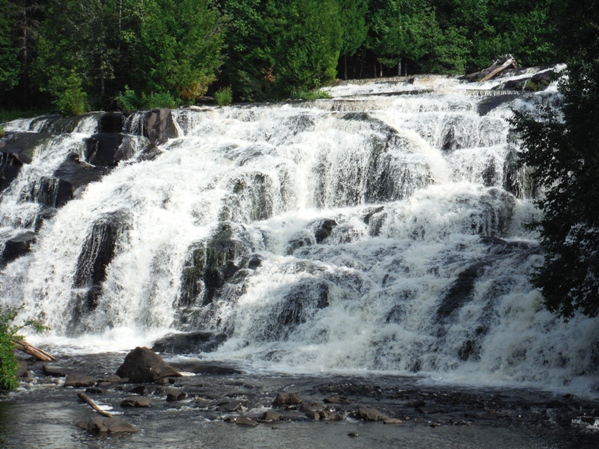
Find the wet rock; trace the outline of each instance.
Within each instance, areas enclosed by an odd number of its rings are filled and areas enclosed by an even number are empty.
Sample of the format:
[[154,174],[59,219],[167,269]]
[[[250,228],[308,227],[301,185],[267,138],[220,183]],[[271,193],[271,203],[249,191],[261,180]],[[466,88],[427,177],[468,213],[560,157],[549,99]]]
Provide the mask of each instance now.
[[21,198],[24,200],[37,203],[52,208],[60,208],[73,198],[73,186],[67,181],[52,177],[41,177],[38,181],[32,184],[29,192]]
[[130,393],[138,395],[145,395],[147,392],[146,386],[144,385],[138,385],[128,390],[128,393]]
[[302,404],[302,400],[296,393],[279,392],[272,404],[277,407],[281,407],[293,405],[297,405]]
[[365,421],[383,421],[389,419],[389,417],[381,412],[373,408],[367,407],[361,407],[357,413],[357,417]]
[[227,336],[224,334],[216,334],[209,332],[200,331],[196,332],[174,334],[170,334],[156,341],[152,347],[153,351],[172,354],[197,354],[203,352],[212,352],[222,343],[226,340]]
[[324,219],[313,223],[312,226],[314,230],[314,235],[317,243],[323,243],[331,234],[333,230],[337,225],[337,221],[330,219]]
[[303,402],[301,406],[301,410],[305,413],[314,411],[319,412],[324,410],[324,404],[317,402],[311,401],[313,402]]
[[259,425],[260,424],[256,421],[250,418],[243,416],[241,416],[231,420],[237,425],[249,427],[255,427]]
[[129,378],[123,378],[115,374],[106,374],[99,377],[98,382],[107,383],[124,383],[128,382]]
[[13,155],[2,153],[2,149],[0,145],[0,192],[7,188],[18,175],[20,171],[23,164],[15,157]]
[[8,240],[4,243],[4,247],[0,253],[0,267],[2,267],[9,263],[26,254],[30,251],[31,246],[36,240],[36,235],[31,232],[27,232],[14,237]]
[[467,268],[459,274],[457,278],[444,296],[437,311],[437,317],[441,319],[447,318],[456,310],[462,307],[471,297],[474,290],[475,282],[483,273],[489,262],[483,261],[475,264]]
[[52,176],[55,178],[61,179],[70,183],[73,187],[73,193],[75,197],[78,191],[81,191],[81,188],[92,182],[99,181],[109,170],[105,167],[101,167],[93,166],[80,160],[78,155],[73,154],[64,161],[61,164],[54,172]]
[[386,424],[401,424],[403,421],[399,419],[393,418],[390,418],[383,420],[383,423]]
[[357,432],[350,432],[349,431],[348,436],[353,437],[358,437],[359,435],[359,433]]
[[320,420],[321,416],[319,411],[307,411],[303,413],[310,419],[314,421],[316,421]]
[[230,413],[241,412],[246,408],[247,408],[247,401],[234,401],[230,402],[226,402],[218,404],[218,410],[224,412]]
[[0,151],[6,155],[11,155],[22,164],[29,164],[32,162],[36,148],[41,145],[46,144],[51,136],[51,134],[45,133],[11,133],[0,140],[1,144]]
[[106,432],[115,433],[133,433],[139,430],[137,427],[121,418],[112,418],[97,416],[88,418],[77,423],[77,426],[91,433],[102,433]]
[[170,138],[178,137],[173,117],[170,109],[166,108],[161,108],[159,109],[154,109],[146,113],[144,121],[145,126],[143,128],[145,136],[153,143],[159,144],[164,143]]
[[18,378],[22,378],[27,376],[28,372],[28,366],[26,362],[24,361],[18,361],[17,364],[17,368],[16,375]]
[[151,405],[151,401],[147,398],[143,396],[132,396],[123,400],[120,404],[121,407],[138,407],[143,408],[152,406]]
[[243,372],[233,367],[213,362],[187,362],[185,363],[174,363],[173,365],[177,370],[202,375],[208,375],[229,376],[242,373]]
[[94,378],[90,376],[73,373],[67,375],[65,380],[64,387],[72,387],[76,388],[85,387],[89,387],[95,385],[96,382]]
[[85,140],[87,155],[87,160],[90,164],[107,168],[112,168],[118,165],[121,161],[125,161],[134,156],[134,147],[131,141],[131,137],[124,134],[108,133],[95,134]]
[[173,368],[165,363],[160,356],[149,349],[145,347],[138,347],[127,355],[123,364],[118,368],[117,373],[120,377],[126,377],[132,382],[139,383],[150,382],[167,377],[179,377],[182,375]]
[[114,112],[108,112],[110,113],[105,113],[100,117],[98,127],[98,133],[119,133],[123,131],[125,121],[125,117],[122,113]]
[[317,280],[300,281],[290,289],[278,303],[272,307],[269,313],[271,317],[264,323],[263,330],[264,337],[270,340],[285,340],[298,325],[308,322],[311,318],[318,310],[328,307],[329,303],[329,286],[325,281]]
[[186,392],[181,390],[173,389],[171,389],[167,391],[167,395],[166,400],[168,402],[173,402],[180,401],[186,398],[187,396]]
[[351,404],[351,401],[343,397],[333,396],[335,397],[328,397],[324,398],[324,403],[327,404],[333,404],[346,405]]
[[67,375],[67,369],[64,367],[60,365],[54,364],[44,364],[42,368],[42,371],[45,375],[53,377],[66,377]]
[[95,387],[87,387],[85,391],[90,394],[103,394],[103,390],[99,388]]
[[271,410],[270,410],[263,413],[262,418],[263,421],[272,422],[281,421],[284,417],[283,415],[275,411]]

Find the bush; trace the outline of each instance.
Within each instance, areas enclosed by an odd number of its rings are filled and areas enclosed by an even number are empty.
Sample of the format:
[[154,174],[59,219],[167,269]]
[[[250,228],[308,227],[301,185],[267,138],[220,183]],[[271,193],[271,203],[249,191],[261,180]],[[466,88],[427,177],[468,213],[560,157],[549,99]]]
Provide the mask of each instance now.
[[87,94],[82,89],[82,79],[73,69],[60,90],[55,93],[56,98],[55,103],[62,114],[69,115],[80,115],[88,111],[89,107],[87,103]]
[[222,89],[221,89],[215,93],[214,98],[215,96],[215,100],[219,106],[224,106],[229,105],[232,103],[233,97],[232,88],[230,87],[226,87]]
[[320,99],[327,99],[332,97],[328,93],[319,89],[315,90],[294,89],[291,93],[291,99],[298,100],[305,100],[310,101]]
[[148,97],[145,93],[142,93],[141,104],[141,109],[164,108],[168,108],[173,109],[179,106],[180,102],[175,99],[170,93],[166,92],[160,92],[156,93],[152,92]]
[[14,352],[15,346],[15,342],[24,338],[17,333],[25,327],[33,327],[36,332],[41,332],[47,329],[37,321],[27,321],[22,325],[15,325],[14,321],[20,309],[7,306],[0,306],[0,388],[11,390],[15,388],[19,385],[17,374],[18,363]]
[[133,111],[139,108],[140,101],[136,94],[134,90],[130,89],[128,85],[125,85],[125,92],[119,95],[116,99],[116,104],[119,109],[125,112]]

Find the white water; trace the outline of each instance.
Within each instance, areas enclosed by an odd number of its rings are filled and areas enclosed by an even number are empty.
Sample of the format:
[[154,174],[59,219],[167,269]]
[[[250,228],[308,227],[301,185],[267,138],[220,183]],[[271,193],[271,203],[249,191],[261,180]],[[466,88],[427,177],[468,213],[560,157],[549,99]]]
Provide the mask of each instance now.
[[[464,94],[464,85],[441,76],[404,84],[345,86],[332,91],[336,99],[285,105],[186,109],[175,112],[181,137],[162,145],[163,152],[156,160],[123,164],[82,193],[42,226],[32,252],[6,266],[2,275],[1,302],[25,305],[22,318],[42,318],[53,332],[42,340],[89,351],[122,349],[148,343],[171,329],[196,329],[227,333],[229,339],[215,352],[202,357],[243,360],[257,367],[301,371],[366,370],[425,374],[432,379],[483,385],[501,383],[536,386],[588,393],[596,386],[598,367],[594,348],[599,340],[598,320],[578,317],[565,324],[542,309],[542,297],[529,284],[527,274],[542,261],[534,237],[523,225],[538,215],[530,197],[516,197],[504,190],[505,159],[514,147],[508,140],[510,106],[527,107],[528,97],[500,105],[481,117],[477,105],[486,99]],[[189,307],[181,307],[182,272],[189,266],[190,247],[205,244],[222,222],[229,223],[240,249],[232,261],[243,268],[206,306],[200,297]],[[119,219],[114,259],[109,264],[98,303],[75,323],[71,320],[83,289],[74,287],[78,258],[95,224]],[[9,239],[38,206],[20,201],[18,192],[40,175],[50,174],[82,136],[72,133],[41,150],[0,199],[1,236]],[[445,316],[438,311],[462,272],[476,266],[471,288]],[[434,93],[389,97],[369,96],[369,92],[391,92],[416,87],[434,88]],[[332,218],[337,224],[324,242],[316,244],[317,221]],[[510,250],[481,240],[480,236],[498,237],[521,246]],[[263,259],[258,269],[247,269],[243,264],[252,253]],[[25,121],[9,125],[22,130],[32,124]]]

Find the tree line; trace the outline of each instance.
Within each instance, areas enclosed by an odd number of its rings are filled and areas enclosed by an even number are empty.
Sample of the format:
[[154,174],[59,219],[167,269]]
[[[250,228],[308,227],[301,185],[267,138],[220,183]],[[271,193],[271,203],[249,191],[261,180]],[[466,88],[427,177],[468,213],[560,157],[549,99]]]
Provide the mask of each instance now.
[[524,66],[553,62],[555,55],[552,39],[551,0],[0,0],[0,109],[56,109],[66,113],[79,113],[88,109],[142,108],[153,105],[173,106],[195,102],[205,94],[228,87],[238,101],[261,101],[300,96],[337,78],[358,78],[420,73],[462,73],[487,67],[499,54],[512,53]]

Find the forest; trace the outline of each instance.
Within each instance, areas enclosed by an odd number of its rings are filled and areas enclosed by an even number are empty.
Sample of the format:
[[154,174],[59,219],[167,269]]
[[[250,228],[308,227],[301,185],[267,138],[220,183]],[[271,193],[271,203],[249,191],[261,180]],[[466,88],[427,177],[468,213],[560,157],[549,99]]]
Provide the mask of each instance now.
[[425,73],[466,74],[489,66],[498,55],[512,53],[523,66],[549,64],[559,59],[554,41],[556,16],[553,0],[129,0],[0,0],[0,117],[11,111],[17,116],[25,111],[79,114],[89,110],[130,110],[149,107],[173,107],[202,101],[208,95],[240,101],[266,101],[291,98],[300,98],[337,78],[367,78]]

